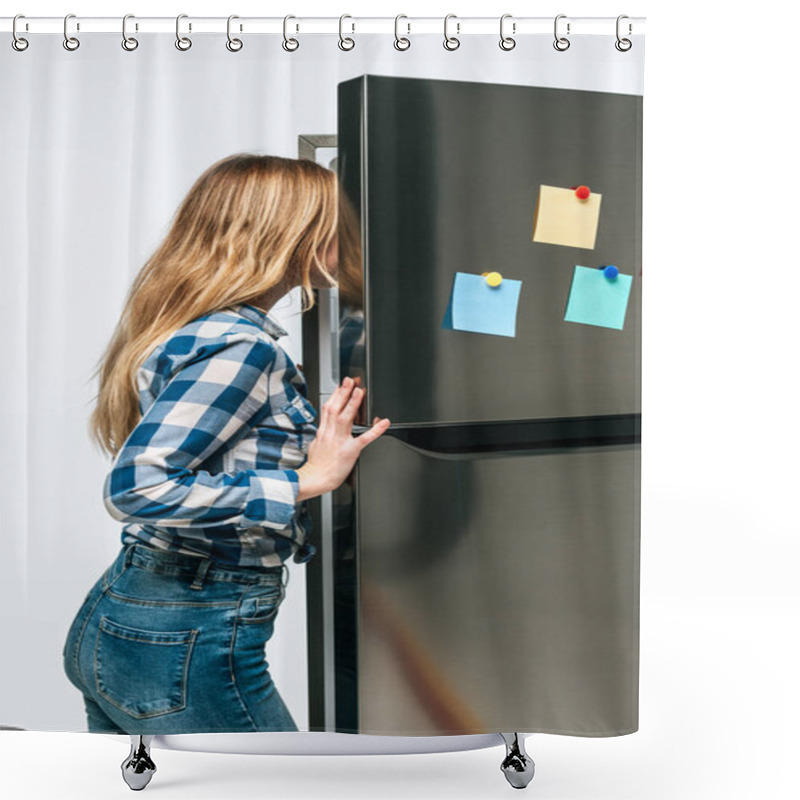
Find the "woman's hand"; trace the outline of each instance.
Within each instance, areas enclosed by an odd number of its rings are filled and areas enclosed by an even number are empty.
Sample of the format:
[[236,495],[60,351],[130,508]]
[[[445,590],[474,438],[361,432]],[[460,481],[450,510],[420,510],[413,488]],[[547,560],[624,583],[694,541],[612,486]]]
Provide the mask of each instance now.
[[351,472],[362,450],[386,431],[390,424],[389,419],[376,417],[371,428],[356,437],[352,437],[352,425],[365,391],[348,376],[322,406],[320,420],[316,435],[310,445],[306,462],[297,470],[300,482],[298,501],[326,493],[339,487]]

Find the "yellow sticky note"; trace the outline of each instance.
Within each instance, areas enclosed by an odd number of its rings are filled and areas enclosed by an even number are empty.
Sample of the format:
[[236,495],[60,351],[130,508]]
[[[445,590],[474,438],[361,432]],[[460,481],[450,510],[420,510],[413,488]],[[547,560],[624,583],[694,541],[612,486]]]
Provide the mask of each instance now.
[[594,250],[602,195],[592,191],[586,199],[579,199],[574,189],[540,185],[539,195],[534,216],[533,241],[589,249]]

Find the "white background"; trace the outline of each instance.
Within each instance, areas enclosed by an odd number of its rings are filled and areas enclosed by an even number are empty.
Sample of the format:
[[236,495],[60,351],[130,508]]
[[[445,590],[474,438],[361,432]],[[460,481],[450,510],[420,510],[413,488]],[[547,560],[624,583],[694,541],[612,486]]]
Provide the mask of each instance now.
[[[140,2],[135,6],[85,0],[80,7],[48,2],[3,11],[34,16],[123,16],[227,15],[368,16],[444,16],[555,15],[616,17],[619,13],[647,17],[644,104],[644,227],[642,557],[640,732],[626,737],[604,739],[535,735],[527,739],[538,773],[526,791],[540,798],[607,798],[639,800],[765,796],[777,800],[797,797],[798,779],[792,767],[800,743],[795,722],[798,711],[798,525],[794,490],[798,483],[796,322],[800,284],[794,240],[798,219],[794,57],[798,12],[758,7],[743,13],[723,3],[692,4],[684,1],[623,7],[606,2],[571,2],[568,8],[548,5],[495,7],[465,0],[457,7],[433,1],[396,7],[374,2],[327,3],[301,2],[279,7],[238,0],[236,7],[215,3]],[[228,756],[154,750],[159,772],[145,791],[172,798],[351,797],[498,798],[512,791],[498,769],[504,750],[416,756]],[[118,770],[128,746],[102,736],[63,733],[1,732],[3,788],[13,798],[105,798],[128,793]]]

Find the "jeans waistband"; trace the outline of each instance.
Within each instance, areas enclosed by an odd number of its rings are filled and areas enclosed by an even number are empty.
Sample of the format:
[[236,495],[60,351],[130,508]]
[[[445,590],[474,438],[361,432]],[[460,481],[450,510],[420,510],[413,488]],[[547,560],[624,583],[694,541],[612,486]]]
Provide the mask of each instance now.
[[264,567],[246,567],[220,563],[211,557],[158,550],[137,543],[129,545],[125,554],[125,563],[164,574],[179,575],[193,577],[191,588],[201,589],[205,580],[234,582],[254,585],[271,583],[277,573],[281,575],[281,582],[284,587],[288,584],[289,572],[287,565]]

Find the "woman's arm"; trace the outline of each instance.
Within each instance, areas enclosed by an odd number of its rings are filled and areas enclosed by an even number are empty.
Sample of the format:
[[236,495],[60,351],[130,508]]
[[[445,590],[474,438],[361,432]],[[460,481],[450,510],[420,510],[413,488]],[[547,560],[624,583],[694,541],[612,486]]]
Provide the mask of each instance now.
[[209,527],[227,524],[284,528],[290,524],[298,503],[299,479],[295,469],[249,469],[232,474],[222,473],[213,474],[196,468],[222,447],[230,446],[269,413],[269,387],[281,379],[273,370],[277,351],[272,343],[251,334],[234,334],[205,342],[176,370],[118,452],[104,486],[104,503],[111,516],[122,522],[148,523],[173,527]]

